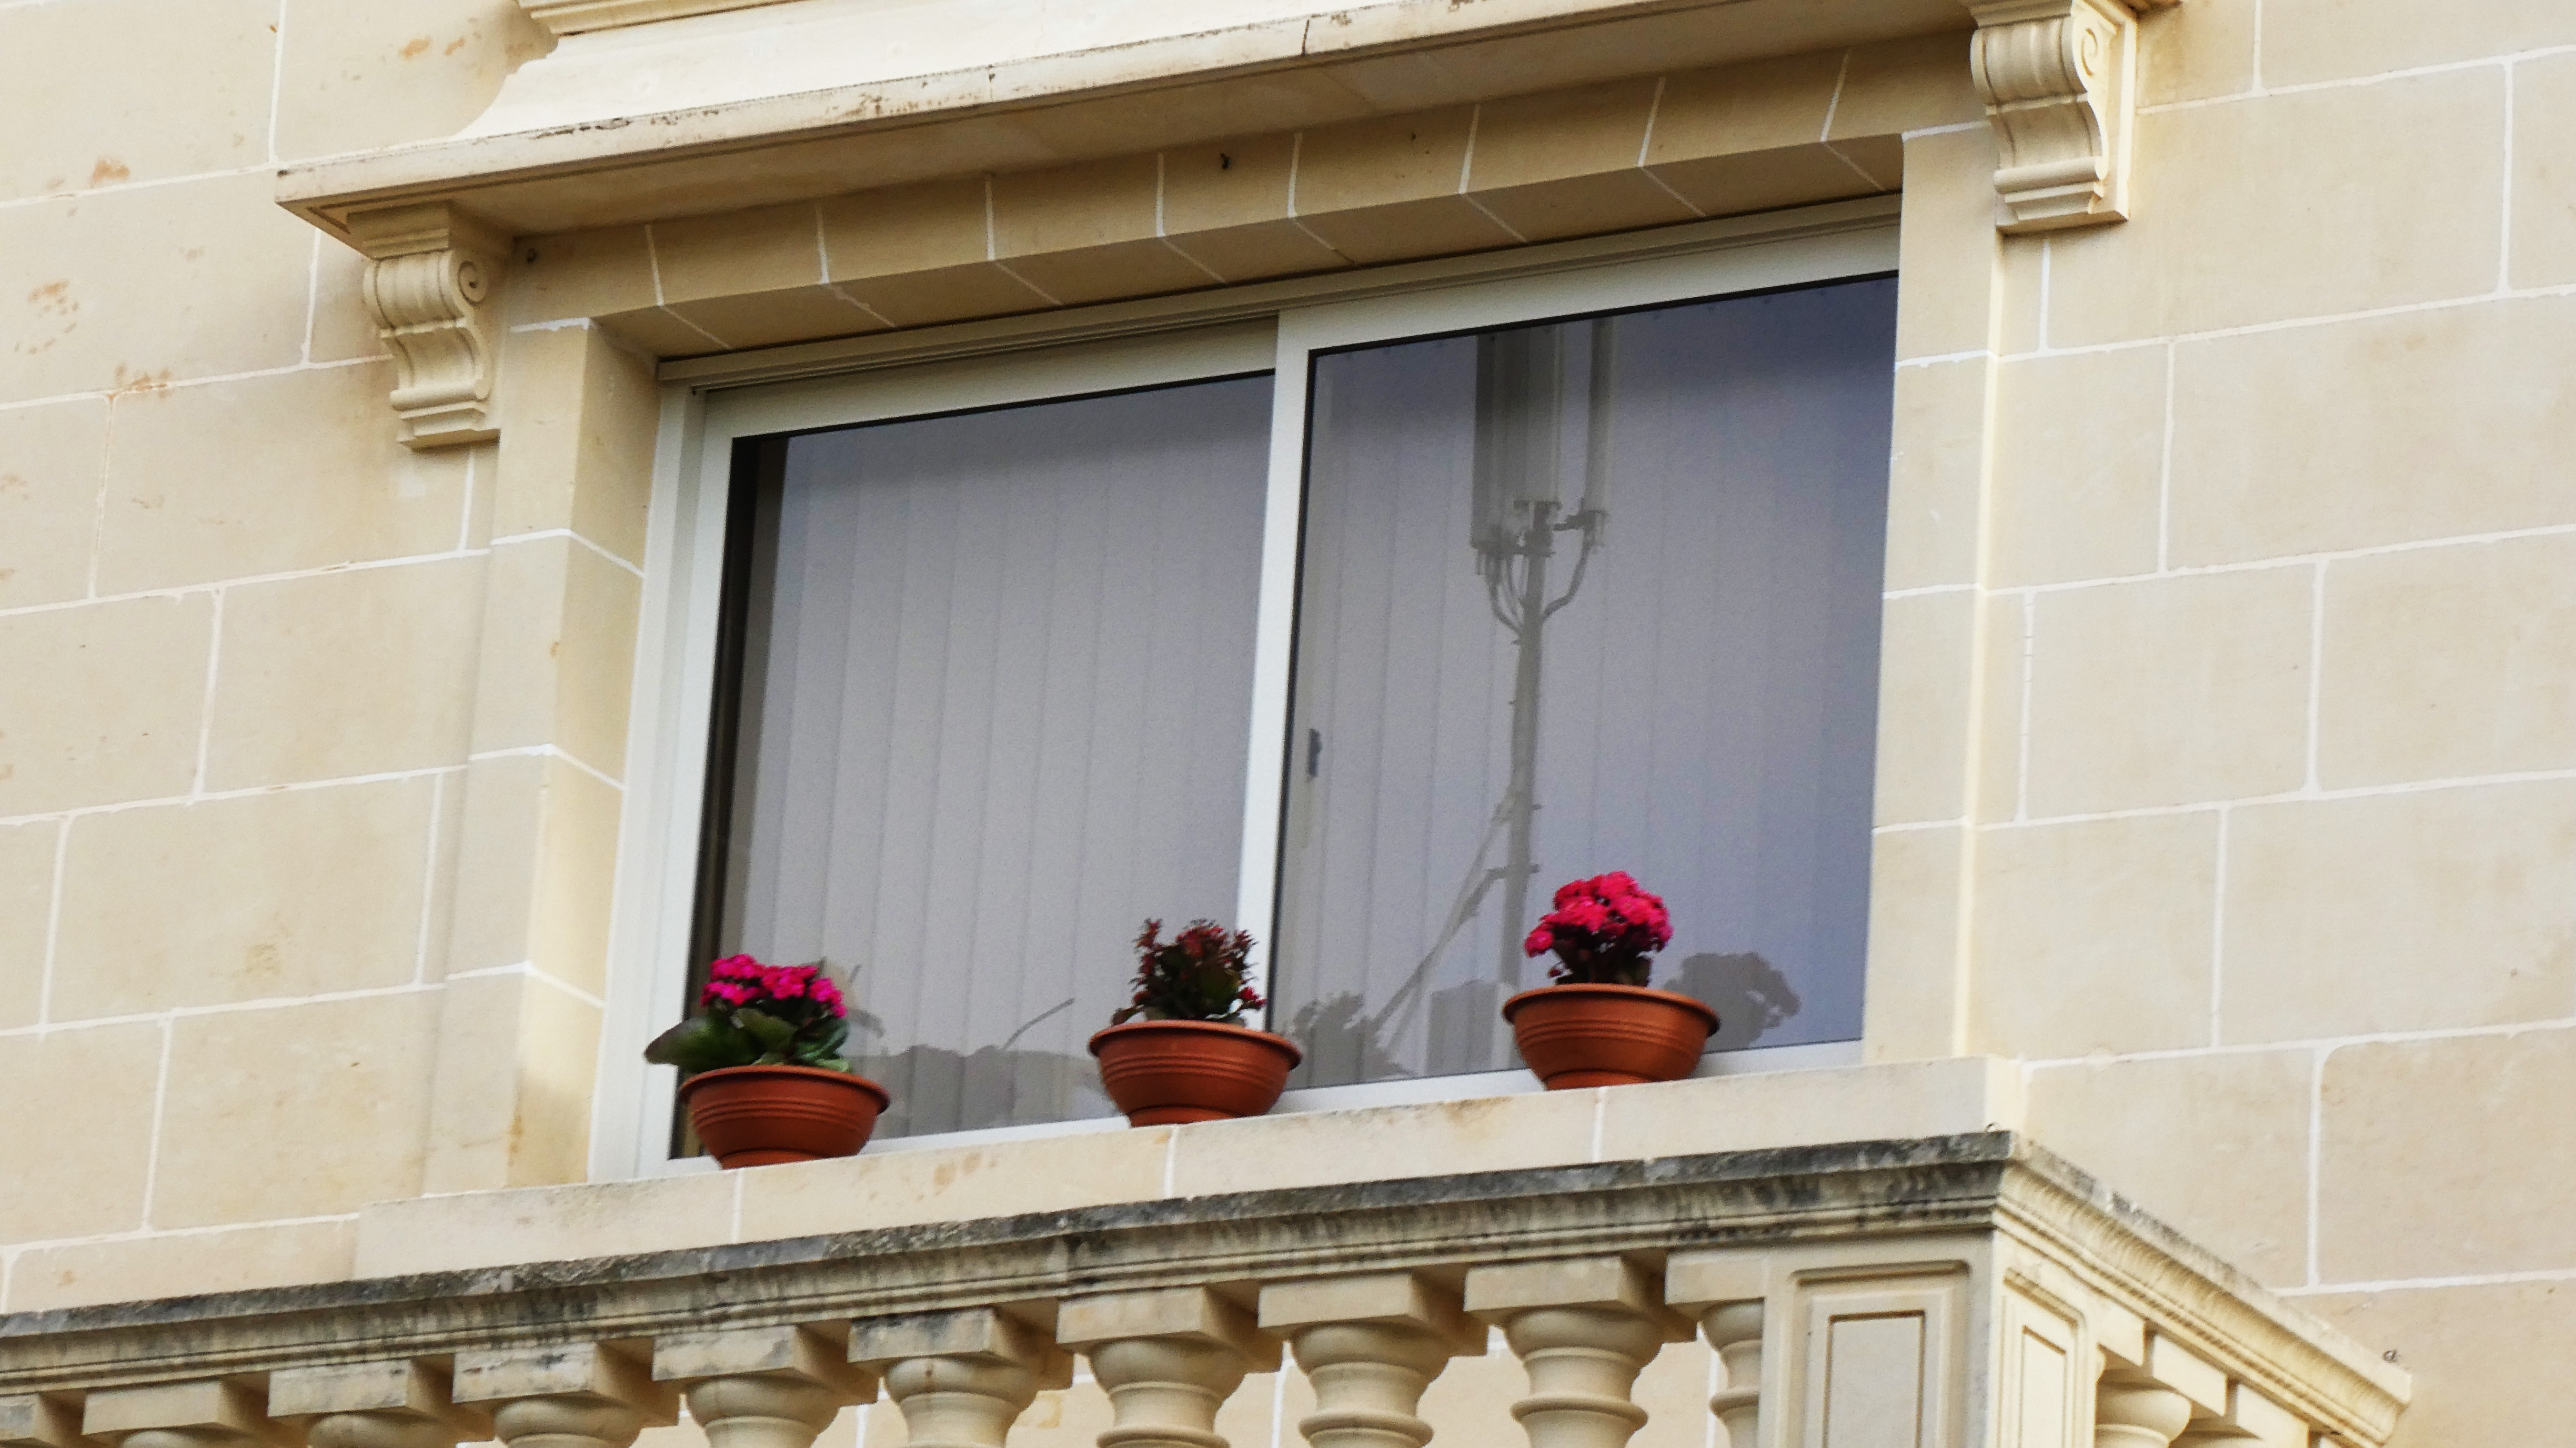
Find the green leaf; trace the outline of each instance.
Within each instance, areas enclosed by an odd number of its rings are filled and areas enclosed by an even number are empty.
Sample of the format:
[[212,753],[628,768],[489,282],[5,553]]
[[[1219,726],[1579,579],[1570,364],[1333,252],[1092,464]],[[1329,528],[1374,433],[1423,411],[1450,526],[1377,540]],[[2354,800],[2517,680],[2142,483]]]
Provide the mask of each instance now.
[[644,1056],[650,1063],[673,1065],[688,1074],[748,1063],[758,1054],[756,1047],[740,1033],[713,1015],[698,1015],[669,1028],[646,1046]]
[[796,1033],[796,1028],[790,1023],[756,1009],[744,1008],[734,1012],[735,1024],[757,1041],[764,1055],[780,1052],[789,1045]]
[[846,1043],[850,1028],[848,1020],[838,1017],[824,1017],[815,1021],[809,1029],[804,1049],[828,1055],[837,1055],[840,1047]]

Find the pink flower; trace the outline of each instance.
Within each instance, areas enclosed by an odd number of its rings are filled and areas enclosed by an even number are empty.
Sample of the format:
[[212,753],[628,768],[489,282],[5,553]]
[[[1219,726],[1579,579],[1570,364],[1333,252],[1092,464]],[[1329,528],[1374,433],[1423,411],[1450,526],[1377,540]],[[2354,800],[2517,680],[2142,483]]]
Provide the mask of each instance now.
[[727,981],[712,981],[702,991],[700,1003],[702,1008],[720,1003],[737,1006],[745,1004],[752,999],[753,993],[748,987]]
[[1554,908],[1523,941],[1524,953],[1533,957],[1554,950],[1564,963],[1551,968],[1551,974],[1582,978],[1601,961],[1632,960],[1662,948],[1672,940],[1670,920],[1663,901],[1643,888],[1626,872],[1616,871],[1568,883],[1554,892]]
[[719,1004],[737,1007],[772,1002],[811,1001],[832,1017],[846,1016],[846,1001],[840,989],[821,965],[770,966],[745,953],[714,960],[709,967],[710,980],[699,996],[701,1009]]
[[1602,933],[1613,929],[1613,915],[1600,900],[1593,898],[1580,898],[1555,912],[1552,918],[1559,927],[1591,933]]

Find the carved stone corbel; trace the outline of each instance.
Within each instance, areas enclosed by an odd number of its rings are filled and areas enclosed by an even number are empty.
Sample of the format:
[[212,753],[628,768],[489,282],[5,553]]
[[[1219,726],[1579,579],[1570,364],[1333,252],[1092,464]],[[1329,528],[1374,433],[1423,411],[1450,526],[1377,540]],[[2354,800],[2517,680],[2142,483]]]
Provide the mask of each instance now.
[[352,240],[370,260],[363,281],[363,298],[398,369],[391,400],[400,420],[400,441],[417,450],[488,441],[498,435],[490,397],[498,348],[497,306],[490,305],[508,249],[508,240],[450,206],[434,203],[355,214],[348,220]]
[[1971,45],[1972,76],[1996,135],[2000,160],[1994,183],[2010,215],[2002,230],[2028,232],[2094,225],[2127,219],[2129,163],[2136,90],[2136,9],[2163,8],[2172,0],[1986,0],[1967,0],[1979,26]]

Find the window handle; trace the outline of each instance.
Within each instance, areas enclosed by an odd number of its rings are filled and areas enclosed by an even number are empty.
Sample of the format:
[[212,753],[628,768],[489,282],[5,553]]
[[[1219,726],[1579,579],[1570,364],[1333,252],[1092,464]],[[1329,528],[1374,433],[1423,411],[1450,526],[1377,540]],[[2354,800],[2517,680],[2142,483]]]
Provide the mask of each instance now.
[[1310,780],[1318,776],[1323,745],[1320,731],[1310,727],[1307,731],[1307,741],[1305,773]]

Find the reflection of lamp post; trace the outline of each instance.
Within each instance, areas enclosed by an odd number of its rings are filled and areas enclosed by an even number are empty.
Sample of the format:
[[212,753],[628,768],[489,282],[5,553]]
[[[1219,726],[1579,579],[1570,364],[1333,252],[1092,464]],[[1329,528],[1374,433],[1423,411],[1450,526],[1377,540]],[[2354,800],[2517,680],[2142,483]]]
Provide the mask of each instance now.
[[[1509,785],[1496,818],[1508,831],[1507,859],[1499,872],[1503,893],[1499,963],[1502,982],[1519,985],[1532,858],[1545,620],[1572,600],[1606,523],[1607,454],[1613,323],[1607,318],[1593,321],[1582,363],[1588,376],[1583,487],[1576,509],[1561,519],[1562,421],[1566,403],[1566,349],[1573,329],[1565,324],[1487,334],[1478,338],[1478,378],[1474,467],[1475,506],[1470,538],[1495,616],[1515,638],[1517,655],[1512,708]],[[1579,551],[1565,594],[1550,602],[1546,574],[1558,531],[1579,531]]]
[[[1517,989],[1521,976],[1532,857],[1544,624],[1580,587],[1584,568],[1602,540],[1605,521],[1615,322],[1607,318],[1591,321],[1579,365],[1587,375],[1583,484],[1576,511],[1559,519],[1568,345],[1576,324],[1558,324],[1487,334],[1477,338],[1478,377],[1474,445],[1474,507],[1469,536],[1493,612],[1516,642],[1509,783],[1481,840],[1442,930],[1405,981],[1368,1021],[1368,1035],[1381,1040],[1407,1023],[1425,982],[1455,936],[1476,915],[1487,892],[1498,883],[1505,887],[1498,966],[1501,983]],[[1575,566],[1564,596],[1547,600],[1547,567],[1560,531],[1581,533]],[[1508,838],[1505,865],[1489,868],[1486,862],[1499,832]]]

